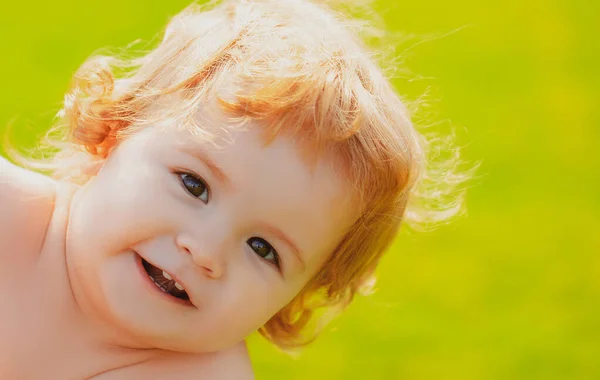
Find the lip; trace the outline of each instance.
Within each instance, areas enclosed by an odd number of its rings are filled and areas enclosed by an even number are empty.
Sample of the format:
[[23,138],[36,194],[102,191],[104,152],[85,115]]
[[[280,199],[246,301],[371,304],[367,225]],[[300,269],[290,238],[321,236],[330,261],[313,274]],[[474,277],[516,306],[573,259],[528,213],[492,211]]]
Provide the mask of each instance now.
[[[163,299],[174,304],[184,306],[190,308],[190,307],[197,308],[193,302],[192,303],[191,295],[188,291],[184,283],[180,283],[188,293],[189,301],[177,298],[170,295],[159,289],[150,278],[148,274],[145,270],[143,265],[142,260],[143,259],[154,265],[151,261],[144,259],[140,254],[135,251],[132,252],[136,255],[136,264],[139,272],[145,284],[151,292],[159,295]],[[180,282],[174,277],[172,278],[177,282]]]

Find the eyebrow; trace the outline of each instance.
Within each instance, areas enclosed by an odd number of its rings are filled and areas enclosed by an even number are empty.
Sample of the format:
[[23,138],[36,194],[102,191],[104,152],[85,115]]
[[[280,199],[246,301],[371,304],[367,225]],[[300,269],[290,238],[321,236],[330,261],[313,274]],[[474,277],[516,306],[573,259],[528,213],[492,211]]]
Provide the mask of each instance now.
[[191,149],[187,148],[189,149],[185,149],[185,152],[204,163],[209,169],[212,175],[218,179],[219,181],[228,186],[231,186],[231,181],[229,178],[218,165],[216,165],[212,159],[203,151],[199,149]]
[[290,247],[292,252],[300,263],[303,271],[307,268],[302,258],[302,256],[297,246],[284,232],[277,228],[269,225],[264,225],[264,228],[270,232],[271,234],[275,236],[281,240]]

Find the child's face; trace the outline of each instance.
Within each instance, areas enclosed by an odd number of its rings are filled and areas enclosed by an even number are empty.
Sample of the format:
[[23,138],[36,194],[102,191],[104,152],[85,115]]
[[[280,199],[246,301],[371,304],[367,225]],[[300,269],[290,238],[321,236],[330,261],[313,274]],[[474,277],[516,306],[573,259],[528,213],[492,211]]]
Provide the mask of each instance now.
[[[219,350],[239,342],[262,325],[291,300],[320,268],[352,222],[354,212],[346,182],[341,179],[332,161],[323,159],[314,166],[308,166],[291,139],[281,136],[265,148],[259,127],[231,132],[232,143],[222,143],[220,148],[192,139],[188,131],[149,127],[126,140],[111,153],[98,174],[76,194],[73,201],[67,239],[67,260],[72,287],[79,304],[119,330],[123,337],[141,347],[153,347],[194,352]],[[163,269],[184,287],[191,300],[189,304],[163,292],[149,278],[142,259],[159,268],[149,271],[161,281],[168,281],[159,275]]]

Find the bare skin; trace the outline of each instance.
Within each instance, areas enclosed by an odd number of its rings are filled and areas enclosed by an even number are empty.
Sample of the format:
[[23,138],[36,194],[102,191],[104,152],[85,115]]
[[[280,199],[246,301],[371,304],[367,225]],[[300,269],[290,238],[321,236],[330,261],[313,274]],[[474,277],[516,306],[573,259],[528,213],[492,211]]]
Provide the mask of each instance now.
[[[253,379],[252,370],[244,339],[266,322],[279,310],[290,302],[319,270],[356,217],[347,183],[338,175],[333,161],[325,158],[309,166],[298,152],[292,139],[280,137],[265,148],[259,129],[248,129],[225,135],[234,141],[218,147],[192,139],[188,131],[150,126],[122,142],[96,170],[93,177],[82,187],[55,181],[0,160],[0,286],[0,301],[6,311],[0,315],[0,379],[138,379],[157,378],[182,379]],[[143,265],[144,260],[171,276],[190,295],[187,303],[158,289]]]
[[66,232],[69,204],[75,188],[65,183],[57,183],[42,175],[21,169],[0,157],[0,261],[11,265],[0,265],[0,301],[4,307],[0,317],[0,379],[97,379],[102,380],[163,378],[178,379],[204,378],[209,379],[253,379],[252,369],[244,342],[230,349],[211,354],[188,354],[156,349],[130,349],[100,343],[99,326],[92,325],[79,312],[70,287],[64,255],[64,237]]

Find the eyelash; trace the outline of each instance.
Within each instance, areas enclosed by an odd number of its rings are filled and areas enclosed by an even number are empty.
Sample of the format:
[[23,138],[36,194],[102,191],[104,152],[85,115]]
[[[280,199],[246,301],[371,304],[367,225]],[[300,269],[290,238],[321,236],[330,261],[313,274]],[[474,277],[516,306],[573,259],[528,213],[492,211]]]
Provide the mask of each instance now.
[[[249,239],[248,238],[247,242],[251,249],[263,260],[275,266],[279,270],[281,270],[281,262],[280,257],[278,253],[270,243],[263,239],[258,237],[253,237]],[[261,244],[267,248],[268,250],[267,254],[264,256],[256,251],[261,248],[256,245]],[[267,259],[266,256],[271,255],[274,257],[271,259]]]
[[[206,204],[210,198],[210,191],[208,186],[204,180],[198,176],[188,172],[180,172],[176,173],[179,178],[184,189],[193,197],[199,199]],[[246,241],[251,249],[263,260],[275,266],[280,272],[281,268],[281,261],[278,253],[271,244],[264,239],[257,237],[252,237]],[[190,188],[189,178],[197,182],[196,188],[201,187],[202,192],[198,195],[193,192]],[[268,251],[263,257],[257,250],[265,247]],[[273,259],[266,259],[268,255],[272,255]],[[206,199],[200,198],[205,194],[204,198]]]
[[[180,180],[185,190],[192,196],[200,200],[204,203],[208,203],[210,196],[210,191],[208,186],[205,181],[201,178],[193,174],[186,172],[180,172],[176,173]],[[190,188],[191,186],[188,180],[190,179],[195,180],[200,187],[202,191],[199,195],[194,193]]]

